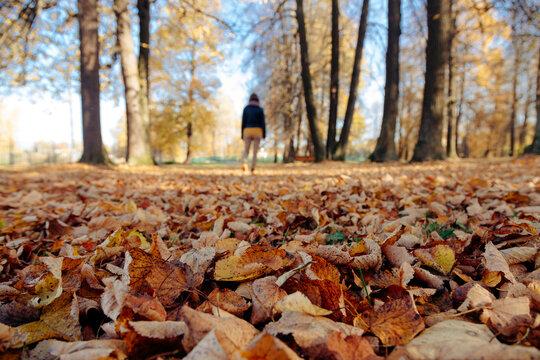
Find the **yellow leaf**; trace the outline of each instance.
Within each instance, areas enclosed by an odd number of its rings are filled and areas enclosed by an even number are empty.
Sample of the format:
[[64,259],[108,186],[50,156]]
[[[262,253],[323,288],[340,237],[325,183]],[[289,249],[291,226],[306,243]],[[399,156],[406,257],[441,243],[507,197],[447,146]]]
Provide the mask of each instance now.
[[501,282],[502,276],[500,271],[493,271],[485,270],[485,271],[482,277],[482,282],[488,286],[490,287],[494,287],[498,285]]
[[321,308],[312,304],[308,297],[301,293],[298,291],[294,293],[286,296],[276,303],[273,309],[278,312],[291,311],[302,313],[307,315],[318,316],[323,316],[332,314],[332,311]]
[[414,255],[418,257],[425,265],[430,267],[439,272],[446,275],[451,271],[455,261],[455,256],[454,252],[451,247],[447,245],[442,245],[440,244],[433,247],[425,249],[418,249],[414,251]]
[[72,298],[71,294],[66,293],[53,301],[50,305],[45,306],[39,320],[16,327],[16,333],[14,337],[22,340],[22,343],[29,345],[45,339],[56,338],[64,339],[70,341],[80,340],[81,336],[81,330],[78,318],[78,309],[77,300]]

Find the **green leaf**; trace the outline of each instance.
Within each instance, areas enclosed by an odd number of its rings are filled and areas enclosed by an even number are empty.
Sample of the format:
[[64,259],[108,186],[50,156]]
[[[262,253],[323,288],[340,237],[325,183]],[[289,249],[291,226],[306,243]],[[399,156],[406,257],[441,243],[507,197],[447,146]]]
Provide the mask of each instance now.
[[345,233],[343,233],[333,228],[332,229],[336,232],[333,234],[326,234],[327,244],[333,244],[344,241],[346,237]]
[[449,228],[447,229],[443,229],[438,232],[439,236],[444,239],[448,238],[449,237],[456,237],[455,233],[454,235],[454,230],[456,229]]
[[0,220],[0,229],[2,229],[6,224],[4,220]]
[[456,223],[456,227],[457,226],[462,230],[466,232],[469,232],[468,228],[463,224],[458,221],[456,221],[455,225]]

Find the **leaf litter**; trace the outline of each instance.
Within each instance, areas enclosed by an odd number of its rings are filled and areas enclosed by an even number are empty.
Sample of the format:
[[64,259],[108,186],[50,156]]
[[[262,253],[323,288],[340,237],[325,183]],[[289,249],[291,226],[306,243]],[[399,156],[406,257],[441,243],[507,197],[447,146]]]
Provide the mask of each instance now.
[[337,359],[540,358],[540,160],[534,156],[510,161],[466,161],[409,165],[361,165],[330,163],[262,167],[256,176],[243,176],[237,168],[112,168],[72,165],[1,169],[0,174],[0,350],[12,358],[113,359],[161,358],[166,359],[275,359],[322,358]]

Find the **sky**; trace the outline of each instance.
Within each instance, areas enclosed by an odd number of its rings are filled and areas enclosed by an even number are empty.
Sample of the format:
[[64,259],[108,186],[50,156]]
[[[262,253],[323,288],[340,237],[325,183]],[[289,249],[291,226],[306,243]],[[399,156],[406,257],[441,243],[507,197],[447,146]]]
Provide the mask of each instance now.
[[[82,127],[80,97],[76,92],[72,97],[70,101],[56,99],[46,93],[29,96],[19,93],[2,98],[0,98],[0,102],[4,108],[0,116],[7,114],[15,120],[15,141],[18,148],[26,150],[32,149],[37,142],[46,142],[58,144],[64,143],[70,146],[73,139],[76,144],[82,143]],[[251,73],[240,66],[243,50],[239,49],[230,53],[237,55],[227,58],[217,71],[222,87],[218,93],[225,94],[233,105],[235,114],[239,120],[239,125],[242,110],[252,89],[250,87]],[[115,142],[113,131],[124,117],[125,105],[123,101],[117,102],[101,98],[101,117],[102,137],[105,145],[112,146]],[[373,104],[382,104],[382,84],[377,81],[369,81],[359,94],[366,109],[374,108]],[[370,115],[374,118],[380,114],[365,114],[368,118],[367,137],[374,137],[378,135],[378,119],[369,120]],[[371,42],[367,41],[366,57],[376,56],[377,50],[370,51]]]
[[[47,94],[41,94],[28,97],[20,95],[12,95],[2,99],[3,113],[14,118],[15,125],[14,134],[17,147],[26,150],[32,149],[35,143],[42,141],[47,142],[53,142],[57,144],[65,143],[71,145],[72,138],[71,131],[75,142],[80,144],[82,139],[81,103],[79,94],[72,95],[71,110],[69,101],[60,101]],[[229,64],[225,63],[218,75],[222,85],[220,93],[228,96],[234,107],[234,112],[239,118],[249,95],[248,85],[250,78],[250,74],[237,69]],[[116,103],[112,101],[101,101],[101,125],[103,142],[108,146],[112,146],[114,142],[113,130],[117,128],[119,122],[124,116],[125,106],[123,102]]]

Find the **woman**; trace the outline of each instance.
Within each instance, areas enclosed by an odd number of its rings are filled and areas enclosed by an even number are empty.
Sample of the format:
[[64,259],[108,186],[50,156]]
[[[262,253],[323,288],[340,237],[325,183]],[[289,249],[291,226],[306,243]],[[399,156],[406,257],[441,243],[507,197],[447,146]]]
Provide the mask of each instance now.
[[263,109],[261,108],[257,94],[253,93],[250,96],[248,105],[244,108],[242,118],[242,138],[244,142],[243,163],[243,171],[247,173],[249,152],[252,142],[253,144],[253,156],[251,168],[251,173],[254,173],[256,164],[257,156],[260,140],[265,138],[266,134],[265,127],[265,118]]

